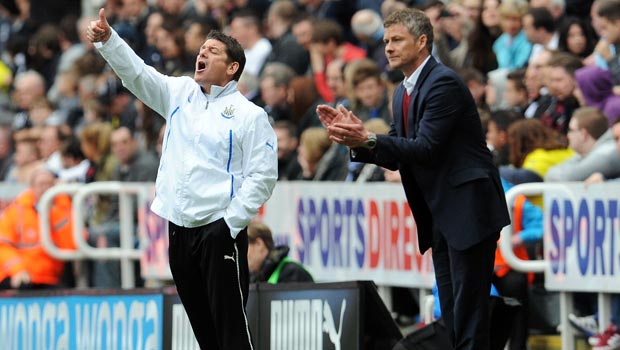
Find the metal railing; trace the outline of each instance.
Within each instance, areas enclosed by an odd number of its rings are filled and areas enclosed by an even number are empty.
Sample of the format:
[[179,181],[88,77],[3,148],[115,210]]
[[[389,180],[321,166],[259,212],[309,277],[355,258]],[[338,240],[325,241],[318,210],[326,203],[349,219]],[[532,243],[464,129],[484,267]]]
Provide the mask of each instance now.
[[[86,259],[99,260],[120,260],[121,280],[121,287],[126,289],[135,287],[135,277],[133,261],[141,258],[145,242],[139,242],[136,247],[137,237],[134,223],[136,210],[133,203],[132,197],[138,197],[137,203],[139,207],[146,203],[153,185],[152,183],[104,182],[96,182],[88,184],[59,184],[45,192],[40,201],[40,231],[42,245],[51,256],[61,260],[71,260],[79,262]],[[85,215],[87,207],[87,198],[96,194],[111,194],[119,196],[120,247],[93,247],[86,241]],[[59,249],[53,242],[49,225],[49,211],[55,197],[60,194],[68,194],[73,195],[72,215],[73,225],[73,237],[78,250]],[[82,288],[87,287],[88,275],[84,269],[77,277],[77,287]]]
[[[50,227],[50,217],[49,213],[55,197],[62,194],[66,194],[73,195],[84,185],[80,184],[65,184],[63,185],[57,185],[47,190],[41,197],[39,201],[39,225],[41,244],[49,255],[57,259],[65,261],[73,261],[77,264],[82,265],[81,261],[87,257],[81,250],[73,250],[60,248],[55,245],[52,239]],[[80,269],[84,271],[76,276],[76,286],[79,288],[86,288],[88,285],[88,276],[85,269]],[[75,230],[73,232],[75,236]]]
[[[517,257],[514,253],[511,238],[513,234],[512,225],[509,225],[502,230],[499,245],[500,250],[505,260],[514,270],[526,273],[528,272],[541,273],[545,272],[547,262],[544,260],[523,260]],[[575,349],[575,332],[568,320],[568,314],[573,311],[573,293],[569,291],[559,291],[560,301],[560,331],[562,344],[562,348],[566,350],[571,350]],[[529,183],[517,185],[506,192],[506,200],[510,209],[518,195],[533,196],[542,195],[545,190],[557,190],[571,193],[565,184],[559,183],[544,183]],[[603,332],[610,322],[610,295],[606,293],[598,293],[598,309],[599,331]],[[512,210],[509,210],[510,216],[512,221]]]

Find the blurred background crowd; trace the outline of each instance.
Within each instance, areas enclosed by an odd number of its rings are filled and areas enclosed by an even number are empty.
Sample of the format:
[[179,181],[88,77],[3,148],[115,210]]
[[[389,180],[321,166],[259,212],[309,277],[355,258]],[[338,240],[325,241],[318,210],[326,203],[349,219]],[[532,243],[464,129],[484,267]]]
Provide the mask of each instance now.
[[[587,115],[576,127],[597,140],[608,130],[589,130],[594,110],[580,108],[592,106],[603,114],[610,128],[620,116],[620,104],[615,92],[620,68],[616,55],[617,26],[611,10],[607,18],[598,14],[599,2],[552,0],[465,0],[413,2],[366,0],[323,1],[209,0],[184,1],[110,0],[101,4],[114,28],[146,62],[167,75],[193,75],[195,56],[209,30],[219,29],[236,38],[245,49],[248,63],[239,82],[240,91],[267,111],[280,140],[280,180],[384,181],[384,171],[348,162],[347,151],[329,141],[314,111],[318,103],[344,104],[378,133],[388,132],[391,121],[390,101],[394,87],[402,81],[402,73],[390,70],[384,54],[382,19],[393,10],[411,5],[425,11],[435,26],[433,56],[462,75],[477,102],[489,144],[510,183],[545,179],[548,169],[575,155],[588,153],[571,142],[571,122],[576,110]],[[147,173],[137,176],[126,169],[137,150],[155,164],[164,121],[127,91],[84,36],[86,26],[93,18],[81,15],[81,4],[76,1],[41,2],[25,0],[2,0],[0,10],[0,180],[13,183],[27,183],[29,171],[44,163],[64,181],[91,182],[125,176],[137,180],[152,180]],[[601,173],[605,179],[620,175],[620,166]],[[554,171],[548,178],[561,181],[566,172]],[[126,131],[114,137],[120,127]],[[119,166],[126,171],[114,172]]]

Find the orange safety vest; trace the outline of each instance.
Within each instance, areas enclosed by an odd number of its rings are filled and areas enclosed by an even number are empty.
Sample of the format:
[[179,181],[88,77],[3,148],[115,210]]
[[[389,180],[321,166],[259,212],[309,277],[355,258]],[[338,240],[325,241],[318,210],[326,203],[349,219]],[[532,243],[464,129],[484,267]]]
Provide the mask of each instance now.
[[[0,217],[0,281],[21,271],[28,271],[32,283],[53,285],[58,284],[64,266],[63,262],[48,255],[40,242],[39,217],[35,204],[33,192],[29,189],[21,193],[4,211]],[[55,198],[50,210],[50,228],[53,242],[60,248],[75,249],[75,245],[72,234],[71,201],[70,197],[66,195],[60,195]]]
[[[526,201],[526,196],[522,195],[518,195],[515,200],[513,208],[513,234],[518,234],[523,228],[522,224],[523,214],[523,208]],[[511,269],[509,265],[506,262],[501,252],[499,247],[496,248],[494,271],[496,275],[501,278],[505,276]],[[524,245],[513,248],[515,255],[522,260],[530,260],[526,249]],[[534,281],[534,273],[528,273],[527,276],[529,285]]]

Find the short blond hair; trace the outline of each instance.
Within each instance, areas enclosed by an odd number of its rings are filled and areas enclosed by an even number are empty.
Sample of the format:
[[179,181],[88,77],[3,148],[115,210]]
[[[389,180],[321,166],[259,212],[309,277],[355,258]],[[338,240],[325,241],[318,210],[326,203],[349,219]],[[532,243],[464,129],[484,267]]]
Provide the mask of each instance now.
[[529,6],[527,2],[523,0],[503,0],[498,8],[498,12],[501,17],[523,17],[528,12]]
[[317,163],[322,157],[332,144],[333,143],[329,140],[329,136],[327,130],[321,127],[311,127],[304,130],[301,135],[300,140],[300,146],[305,147],[307,156],[309,162],[313,163]]
[[104,155],[110,153],[111,147],[111,135],[113,128],[111,124],[107,122],[95,122],[84,127],[81,132],[80,137],[80,141],[83,143],[87,143],[95,147],[100,155]]

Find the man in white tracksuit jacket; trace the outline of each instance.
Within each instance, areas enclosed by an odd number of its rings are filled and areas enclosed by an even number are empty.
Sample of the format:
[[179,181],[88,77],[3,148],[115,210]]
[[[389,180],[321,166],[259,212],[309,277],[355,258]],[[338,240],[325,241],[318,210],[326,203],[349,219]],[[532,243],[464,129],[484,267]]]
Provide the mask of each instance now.
[[156,196],[151,207],[155,213],[169,221],[169,255],[171,271],[179,294],[201,349],[253,349],[245,308],[249,286],[247,255],[248,240],[246,226],[271,195],[277,179],[277,140],[264,110],[247,100],[237,89],[237,82],[245,64],[243,49],[236,40],[219,32],[210,32],[197,57],[194,78],[164,76],[143,62],[109,25],[101,8],[98,20],[91,22],[86,35],[122,80],[124,85],[142,101],[164,117],[167,122],[156,184]]

